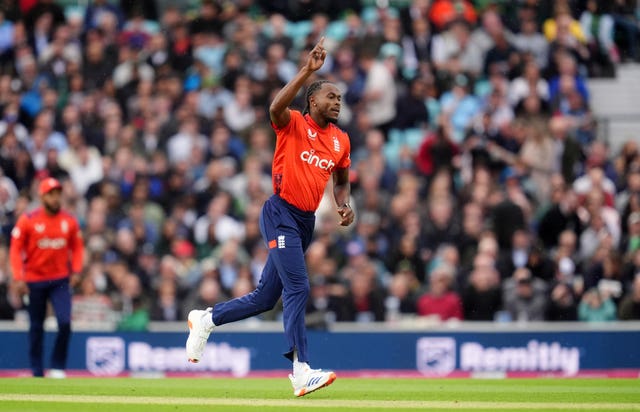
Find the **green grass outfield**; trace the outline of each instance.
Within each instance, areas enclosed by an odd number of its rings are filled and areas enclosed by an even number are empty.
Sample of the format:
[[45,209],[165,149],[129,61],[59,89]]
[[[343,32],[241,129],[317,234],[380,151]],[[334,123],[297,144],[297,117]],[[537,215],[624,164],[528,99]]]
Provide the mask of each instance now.
[[294,398],[287,378],[165,378],[153,379],[131,378],[71,378],[64,380],[24,378],[0,378],[0,412],[25,412],[36,411],[59,412],[93,412],[246,411],[443,411],[625,411],[640,410],[640,379],[458,379],[374,379],[342,378],[338,377],[334,384],[302,398]]

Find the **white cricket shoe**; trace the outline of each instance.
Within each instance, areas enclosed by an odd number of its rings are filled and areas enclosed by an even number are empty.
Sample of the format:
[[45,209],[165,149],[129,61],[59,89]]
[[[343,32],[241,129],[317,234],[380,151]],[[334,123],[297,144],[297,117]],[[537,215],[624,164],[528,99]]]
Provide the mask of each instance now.
[[305,372],[303,372],[295,376],[291,374],[289,376],[294,389],[294,394],[297,398],[303,396],[329,385],[334,382],[337,376],[333,371],[324,371],[320,369],[309,369]]
[[66,378],[66,374],[64,370],[60,369],[50,369],[47,375],[48,378],[55,379],[64,379]]
[[[211,306],[205,310],[193,310],[189,312],[188,317],[189,336],[186,342],[186,351],[189,362],[194,363],[198,363],[202,356],[209,336],[215,326],[210,319],[212,310]],[[209,317],[209,321],[207,322],[207,316]]]

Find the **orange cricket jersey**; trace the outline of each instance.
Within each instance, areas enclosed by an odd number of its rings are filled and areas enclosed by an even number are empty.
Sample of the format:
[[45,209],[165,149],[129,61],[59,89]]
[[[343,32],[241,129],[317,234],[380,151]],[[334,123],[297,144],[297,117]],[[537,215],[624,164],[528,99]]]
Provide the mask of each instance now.
[[10,261],[14,279],[32,282],[60,279],[68,276],[72,273],[80,273],[83,265],[84,246],[81,232],[76,219],[68,213],[63,211],[53,216],[47,214],[42,207],[21,215],[11,233]]
[[350,141],[348,135],[338,127],[331,123],[324,129],[320,128],[308,114],[303,116],[299,111],[291,110],[290,122],[282,128],[273,127],[276,133],[277,139],[272,168],[272,177],[274,192],[291,204],[304,211],[315,211],[318,207],[323,195],[325,187],[334,169],[345,169],[350,167]]

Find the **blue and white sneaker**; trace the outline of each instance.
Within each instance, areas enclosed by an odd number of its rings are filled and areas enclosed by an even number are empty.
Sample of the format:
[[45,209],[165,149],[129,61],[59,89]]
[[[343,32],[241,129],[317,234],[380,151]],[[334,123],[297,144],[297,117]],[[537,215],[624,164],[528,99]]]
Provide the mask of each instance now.
[[208,338],[214,327],[211,317],[212,308],[210,307],[205,310],[193,310],[189,312],[188,317],[189,336],[186,342],[186,351],[189,362],[194,363],[198,363],[202,356],[207,343]]
[[294,395],[297,397],[301,397],[324,387],[328,386],[335,381],[337,377],[335,373],[331,371],[324,371],[320,369],[308,369],[308,370],[295,376],[291,374],[289,376],[294,389]]

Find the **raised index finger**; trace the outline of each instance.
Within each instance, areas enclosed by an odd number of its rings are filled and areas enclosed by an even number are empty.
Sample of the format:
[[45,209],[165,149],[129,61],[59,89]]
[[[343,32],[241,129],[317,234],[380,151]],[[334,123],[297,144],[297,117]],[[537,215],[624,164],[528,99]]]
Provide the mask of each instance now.
[[322,36],[316,45],[316,48],[321,48],[323,47],[323,43],[325,38],[326,37]]

